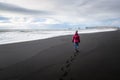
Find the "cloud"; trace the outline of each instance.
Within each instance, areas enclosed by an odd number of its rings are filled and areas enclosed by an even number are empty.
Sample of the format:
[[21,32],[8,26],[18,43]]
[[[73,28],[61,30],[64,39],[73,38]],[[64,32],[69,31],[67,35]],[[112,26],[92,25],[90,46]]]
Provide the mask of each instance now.
[[0,20],[9,20],[9,18],[0,16]]
[[17,13],[31,15],[50,15],[51,13],[52,12],[41,10],[34,10],[21,7],[11,4],[0,2],[0,11],[10,12],[13,13]]
[[[79,26],[93,26],[108,25],[113,26],[115,25],[120,26],[119,22],[120,16],[120,4],[119,6],[120,0],[6,0],[6,2],[0,2],[0,11],[3,17],[6,15],[4,14],[8,14],[10,18],[10,21],[14,24],[18,24],[22,22],[24,26],[25,25],[32,26],[32,28],[36,26],[38,27],[36,28],[43,26],[41,27],[51,26],[58,27],[62,26],[67,27],[67,28],[75,25]],[[19,15],[14,15],[16,12]],[[24,15],[21,18],[20,14]],[[14,16],[11,17],[11,14]],[[52,16],[51,14],[52,12]],[[28,16],[29,15],[31,16]]]
[[9,20],[11,19],[6,17],[0,16],[0,23],[9,23],[10,21]]
[[[61,7],[58,7],[55,10],[62,15],[65,16],[66,19],[65,20],[68,18],[68,21],[72,19],[73,20],[77,22],[82,22],[86,21],[84,22],[98,21],[111,18],[116,18],[120,16],[119,13],[120,15],[120,10],[119,6],[120,8],[119,2],[120,4],[120,0],[88,0],[90,1],[86,0],[85,1],[83,0],[61,0],[63,1],[58,2],[60,1],[56,2],[57,7],[58,5],[59,6]],[[71,20],[70,22],[72,22]]]

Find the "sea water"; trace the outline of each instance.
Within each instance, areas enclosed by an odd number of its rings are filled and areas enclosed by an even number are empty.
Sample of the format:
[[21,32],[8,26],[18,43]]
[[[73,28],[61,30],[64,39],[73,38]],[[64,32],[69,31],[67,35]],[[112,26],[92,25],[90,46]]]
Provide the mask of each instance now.
[[[50,38],[58,36],[69,35],[73,35],[75,32],[75,30],[0,30],[0,45],[14,43],[22,42],[35,40],[44,39]],[[86,30],[78,30],[79,34],[94,33],[99,32],[114,31],[117,29],[88,29]]]

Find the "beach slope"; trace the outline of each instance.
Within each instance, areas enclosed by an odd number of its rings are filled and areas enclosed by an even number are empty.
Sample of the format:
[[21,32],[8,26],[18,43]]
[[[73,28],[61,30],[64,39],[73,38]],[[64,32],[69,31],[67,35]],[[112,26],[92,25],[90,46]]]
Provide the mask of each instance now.
[[102,79],[109,80],[115,80],[119,78],[120,79],[119,75],[120,71],[120,64],[119,66],[120,60],[120,31],[118,30],[119,31],[103,32],[99,33],[81,34],[80,52],[78,53],[74,53],[74,51],[72,41],[72,37],[71,35],[52,38],[40,40],[18,43],[2,45],[0,47],[0,80],[104,80]]

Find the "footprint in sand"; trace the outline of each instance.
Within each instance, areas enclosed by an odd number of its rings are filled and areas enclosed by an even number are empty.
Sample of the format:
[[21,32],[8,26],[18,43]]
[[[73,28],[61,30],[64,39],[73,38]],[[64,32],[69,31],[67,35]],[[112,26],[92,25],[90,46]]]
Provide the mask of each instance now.
[[67,63],[65,66],[61,67],[61,71],[67,71],[68,69],[69,68],[70,68],[71,63]]
[[[59,77],[59,80],[64,80],[64,78],[68,76],[68,74],[71,70],[71,65],[75,59],[79,54],[80,53],[74,53],[74,55],[69,58],[71,59],[66,60],[65,65],[61,67],[61,71],[63,71],[63,73],[60,79]],[[73,78],[69,79],[72,80],[73,80]]]
[[74,58],[75,57],[78,55],[74,54]]
[[69,63],[69,60],[67,60],[66,63]]
[[62,76],[62,77],[66,77],[68,74],[68,72],[66,70],[63,75]]
[[74,53],[74,57],[75,56],[79,55],[78,51],[77,53]]
[[72,55],[70,60],[71,62],[75,60],[75,57],[72,57]]
[[61,71],[64,71],[65,70],[63,66],[61,69]]
[[66,66],[66,68],[69,68],[71,64],[69,62]]

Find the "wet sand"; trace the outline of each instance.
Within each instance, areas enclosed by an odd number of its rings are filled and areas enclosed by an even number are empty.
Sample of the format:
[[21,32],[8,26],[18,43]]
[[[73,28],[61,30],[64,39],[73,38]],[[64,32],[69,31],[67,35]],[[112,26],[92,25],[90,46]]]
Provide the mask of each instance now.
[[119,66],[120,60],[120,31],[113,31],[109,32],[96,33],[86,34],[80,34],[81,38],[80,49],[79,47],[80,52],[76,53],[74,53],[73,45],[71,40],[72,36],[71,35],[52,38],[42,40],[38,40],[26,42],[10,44],[6,45],[0,45],[0,80],[104,80],[102,79],[109,80],[115,80],[119,78],[120,79],[119,75],[120,71],[120,64]]

